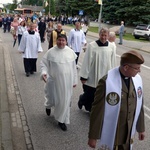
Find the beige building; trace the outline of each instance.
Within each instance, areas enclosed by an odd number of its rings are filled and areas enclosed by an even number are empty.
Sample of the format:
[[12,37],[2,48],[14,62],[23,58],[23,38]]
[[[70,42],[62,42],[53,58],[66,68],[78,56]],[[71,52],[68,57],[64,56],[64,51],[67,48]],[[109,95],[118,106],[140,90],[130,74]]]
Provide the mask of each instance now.
[[22,14],[30,14],[37,13],[38,14],[43,11],[43,6],[35,6],[25,5],[21,5],[19,4],[17,8],[14,10]]

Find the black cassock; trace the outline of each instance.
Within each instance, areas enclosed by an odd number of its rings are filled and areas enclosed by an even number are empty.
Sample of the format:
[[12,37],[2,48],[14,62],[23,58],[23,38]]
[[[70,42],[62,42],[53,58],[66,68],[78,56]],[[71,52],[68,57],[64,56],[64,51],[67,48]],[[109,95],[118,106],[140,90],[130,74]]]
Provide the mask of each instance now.
[[39,22],[38,27],[39,32],[40,36],[41,42],[44,42],[45,41],[44,36],[46,28],[46,23],[44,22]]

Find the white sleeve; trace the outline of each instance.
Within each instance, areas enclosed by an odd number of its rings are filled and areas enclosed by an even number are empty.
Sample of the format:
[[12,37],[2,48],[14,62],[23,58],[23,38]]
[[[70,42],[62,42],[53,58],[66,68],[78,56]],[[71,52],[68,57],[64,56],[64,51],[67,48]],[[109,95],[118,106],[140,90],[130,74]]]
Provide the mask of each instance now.
[[38,43],[37,41],[38,44],[37,46],[38,52],[43,52],[42,45],[41,47],[41,42],[39,33],[37,33],[38,35],[37,34],[38,38],[37,37]]
[[116,63],[116,49],[115,45],[111,45],[113,46],[112,49],[112,57],[111,61],[112,67],[113,68],[117,66]]
[[72,29],[69,33],[68,40],[68,46],[71,47],[72,43],[73,35],[73,31]]
[[73,64],[74,76],[74,85],[77,85],[78,81],[78,76],[76,66],[76,62],[74,60]]
[[20,29],[20,26],[19,25],[16,31],[16,32],[17,37]]
[[86,41],[86,40],[84,32],[82,35],[82,44],[88,43]]
[[40,78],[42,79],[42,75],[46,74],[48,78],[48,68],[50,67],[47,59],[47,54],[49,53],[46,53],[43,57],[40,63],[41,74]]
[[20,43],[19,48],[18,46],[18,51],[23,52],[25,51],[26,47],[26,33],[23,33]]
[[86,79],[88,79],[89,72],[91,64],[92,58],[92,54],[91,45],[89,44],[85,53],[85,54],[81,68],[80,73],[79,72],[80,77],[82,77]]

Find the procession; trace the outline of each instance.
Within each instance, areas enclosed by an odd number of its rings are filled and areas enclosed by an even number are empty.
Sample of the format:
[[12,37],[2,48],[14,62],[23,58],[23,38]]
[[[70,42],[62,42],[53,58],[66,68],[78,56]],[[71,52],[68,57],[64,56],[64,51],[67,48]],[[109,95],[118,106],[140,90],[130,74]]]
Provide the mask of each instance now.
[[[141,145],[137,142],[143,142],[146,137],[146,129],[144,109],[145,109],[143,75],[141,75],[143,66],[146,61],[145,54],[140,51],[126,46],[127,41],[123,39],[123,35],[125,28],[124,21],[120,20],[119,37],[115,32],[111,31],[106,27],[101,27],[97,33],[96,37],[91,37],[92,33],[89,31],[90,23],[87,18],[79,15],[69,17],[63,14],[59,16],[43,15],[37,13],[33,13],[29,15],[21,14],[0,14],[0,26],[1,38],[10,39],[4,42],[9,43],[8,47],[12,62],[14,75],[17,81],[21,101],[21,105],[27,118],[26,124],[29,129],[27,138],[31,138],[29,144],[26,139],[27,149],[32,149],[39,150],[43,149],[48,150],[70,149],[88,150],[92,149],[99,150],[134,150],[134,142],[136,146]],[[36,141],[40,140],[44,142],[48,143],[48,138],[45,139],[44,135],[40,136],[37,130],[40,129],[40,123],[44,128],[42,121],[46,123],[44,130],[47,138],[52,134],[54,144],[45,147]],[[75,142],[74,136],[79,138],[78,142],[83,138],[85,144],[79,143],[78,147],[69,141],[65,135],[69,135],[70,132],[72,134],[70,140]],[[56,146],[54,140],[61,142],[65,145],[63,148]],[[39,124],[37,129],[31,125],[35,118]],[[39,140],[31,140],[33,136]],[[38,114],[43,120],[38,120]],[[85,130],[82,135],[77,135]],[[37,101],[38,97],[40,97],[41,101]],[[18,61],[18,65],[13,65]],[[74,118],[72,114],[77,114]],[[20,122],[23,124],[22,117]],[[22,80],[27,83],[21,83]],[[80,123],[83,128],[80,129]],[[38,104],[38,108],[34,107]],[[16,146],[16,150],[20,147]],[[120,56],[118,58],[118,51]],[[84,121],[82,123],[81,117]],[[64,138],[66,142],[63,143]],[[60,134],[62,134],[62,140]]]

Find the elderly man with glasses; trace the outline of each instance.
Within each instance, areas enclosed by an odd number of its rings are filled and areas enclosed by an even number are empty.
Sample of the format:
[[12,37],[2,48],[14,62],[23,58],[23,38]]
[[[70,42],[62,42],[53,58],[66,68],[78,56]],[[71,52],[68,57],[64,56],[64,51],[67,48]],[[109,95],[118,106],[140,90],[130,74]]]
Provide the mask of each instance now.
[[128,51],[121,56],[120,66],[110,70],[107,75],[101,78],[96,89],[95,97],[92,106],[90,120],[89,140],[88,143],[90,147],[95,148],[96,146],[97,139],[100,139],[98,146],[100,150],[104,148],[110,150],[132,150],[133,142],[133,138],[137,130],[139,140],[144,140],[145,134],[144,112],[143,105],[143,89],[142,80],[139,74],[141,65],[144,63],[144,59],[141,54],[136,51]]

